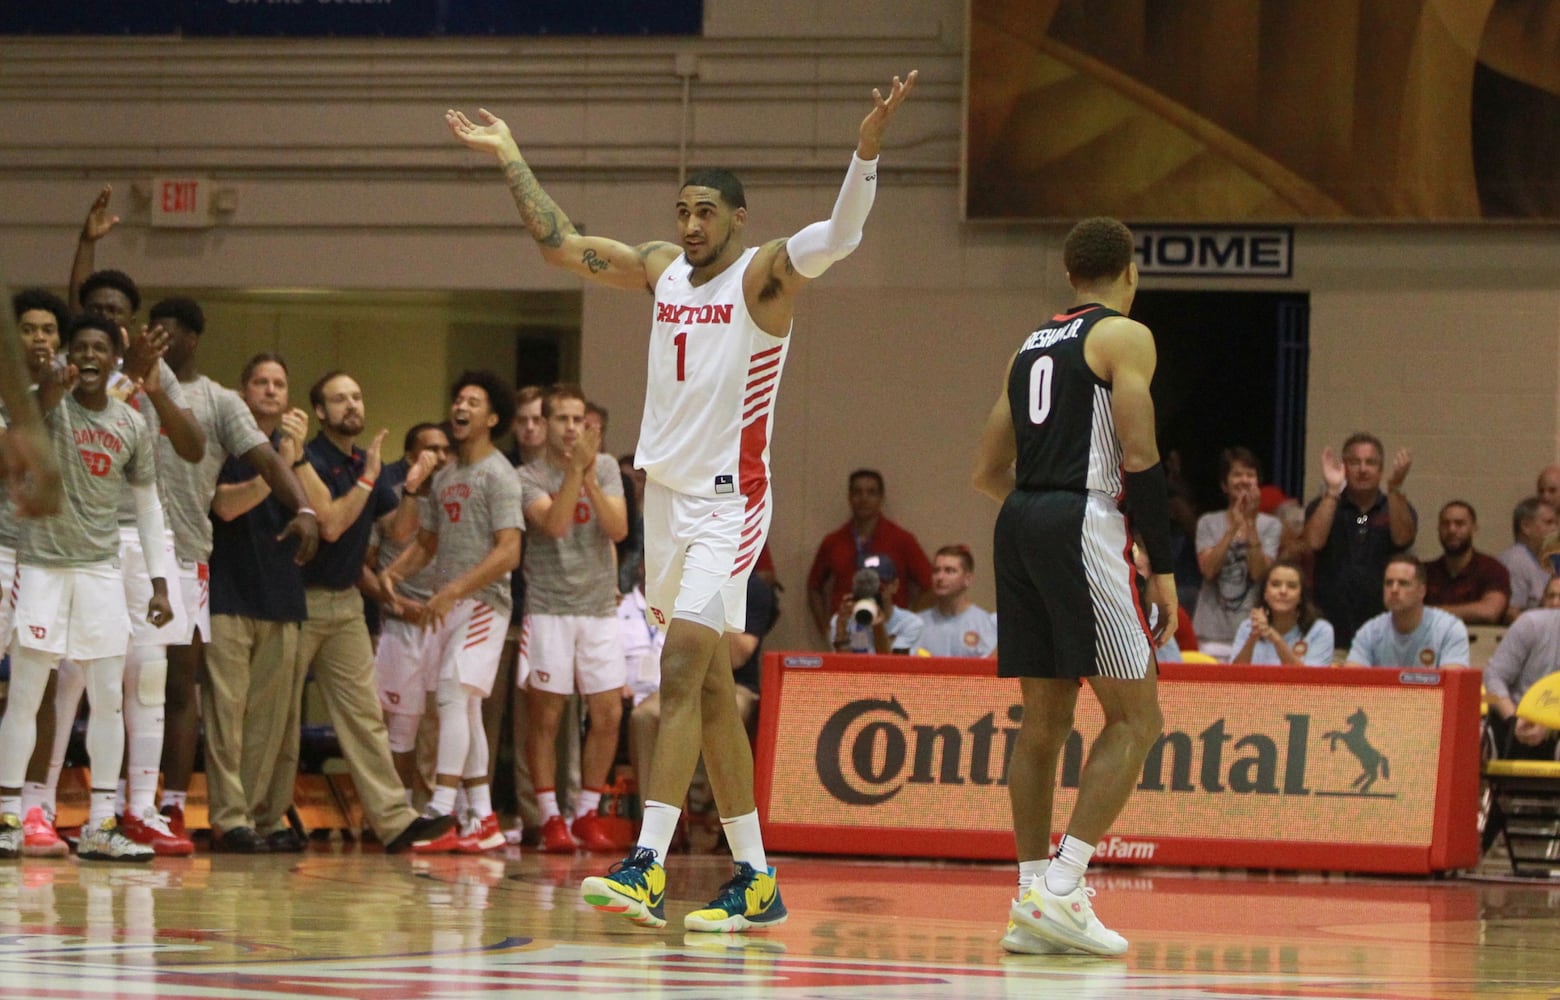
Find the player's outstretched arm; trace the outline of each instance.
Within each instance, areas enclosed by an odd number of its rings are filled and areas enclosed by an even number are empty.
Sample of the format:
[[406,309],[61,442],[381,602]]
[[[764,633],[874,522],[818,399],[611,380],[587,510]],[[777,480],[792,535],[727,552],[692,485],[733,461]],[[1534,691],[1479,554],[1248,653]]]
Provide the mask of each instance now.
[[523,157],[506,123],[483,108],[477,111],[481,124],[474,123],[461,111],[446,111],[446,123],[455,138],[470,148],[493,155],[499,162],[523,222],[547,262],[611,287],[633,290],[652,290],[661,273],[681,251],[672,243],[654,242],[633,246],[607,238],[582,236],[564,212],[543,189]]
[[912,70],[904,79],[894,76],[887,98],[875,87],[872,92],[874,105],[860,125],[857,148],[829,219],[809,225],[785,241],[777,241],[764,247],[772,255],[769,268],[770,279],[787,291],[794,291],[806,281],[820,276],[834,263],[847,257],[861,242],[865,222],[875,198],[881,141],[894,114],[908,97],[916,82],[918,71]]

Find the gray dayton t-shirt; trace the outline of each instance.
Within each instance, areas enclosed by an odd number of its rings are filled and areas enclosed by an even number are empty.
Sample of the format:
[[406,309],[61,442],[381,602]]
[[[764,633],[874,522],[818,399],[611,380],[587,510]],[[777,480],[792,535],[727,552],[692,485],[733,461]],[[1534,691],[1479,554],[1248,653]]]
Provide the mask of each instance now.
[[214,542],[209,512],[220,471],[227,456],[241,456],[260,445],[270,446],[267,438],[238,394],[200,375],[194,381],[182,384],[182,391],[206,437],[204,458],[198,464],[179,459],[167,437],[157,437],[158,481],[166,518],[175,538],[175,551],[181,561],[208,562]]
[[126,486],[153,484],[155,476],[154,443],[146,423],[129,405],[110,397],[104,411],[92,411],[79,404],[71,393],[66,393],[57,406],[43,417],[56,459],[60,464],[65,503],[60,512],[47,518],[24,520],[17,548],[19,564],[76,568],[115,561],[120,547],[116,514],[122,497],[130,493]]
[[[618,596],[614,544],[601,529],[598,516],[582,488],[569,532],[561,539],[553,539],[538,530],[529,540],[524,566],[527,613],[597,617],[615,617]],[[527,508],[543,496],[556,498],[565,477],[565,469],[553,466],[545,455],[519,468]],[[608,455],[597,455],[594,476],[604,496],[623,497],[622,475],[615,459]]]
[[[122,400],[141,415],[149,430],[151,441],[156,442],[163,436],[160,418],[145,392],[135,389],[129,379],[120,372],[115,372],[109,383],[109,394]],[[161,385],[170,402],[178,409],[189,409],[189,401],[175,374],[165,361],[159,360]],[[135,508],[133,500],[127,489],[120,500],[118,511],[118,523],[123,526],[135,526]],[[160,501],[165,510],[169,505],[163,477],[160,473],[157,478]],[[160,454],[181,462],[170,447]],[[168,527],[172,527],[171,519],[165,518]]]
[[[434,562],[431,561],[411,577],[396,584],[397,595],[424,603],[432,596],[435,586]],[[396,544],[384,534],[384,518],[375,522],[370,534],[369,546],[378,552],[374,570],[381,571],[390,566],[411,543]],[[428,512],[426,500],[419,503],[420,514]],[[403,484],[397,487],[398,495],[405,492]]]
[[[434,590],[474,568],[494,549],[493,533],[507,529],[524,530],[521,486],[515,471],[501,452],[495,450],[477,462],[467,466],[454,462],[434,475],[430,496],[420,503],[421,529],[438,534],[438,549],[432,565]],[[471,597],[507,614],[511,613],[512,603],[508,572]]]

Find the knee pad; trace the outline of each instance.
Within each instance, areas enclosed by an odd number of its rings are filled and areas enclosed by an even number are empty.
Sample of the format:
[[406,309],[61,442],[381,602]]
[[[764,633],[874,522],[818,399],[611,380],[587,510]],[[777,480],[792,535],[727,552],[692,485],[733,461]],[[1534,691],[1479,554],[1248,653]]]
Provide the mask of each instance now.
[[417,735],[421,720],[420,716],[401,714],[388,714],[386,718],[389,748],[393,753],[407,753],[415,750]]
[[461,714],[465,713],[468,694],[466,689],[457,678],[440,678],[437,682],[435,690],[436,701],[441,713],[452,710],[454,706],[460,705]]
[[138,674],[135,694],[140,705],[149,708],[161,707],[165,704],[168,667],[165,646],[137,648]]

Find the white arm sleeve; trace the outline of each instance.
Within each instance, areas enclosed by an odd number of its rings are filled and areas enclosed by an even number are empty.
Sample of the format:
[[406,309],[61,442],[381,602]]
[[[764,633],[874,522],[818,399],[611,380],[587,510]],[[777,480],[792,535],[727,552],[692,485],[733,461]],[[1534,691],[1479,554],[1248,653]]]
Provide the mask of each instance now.
[[829,266],[849,255],[860,243],[864,224],[872,206],[876,191],[878,159],[864,161],[853,155],[849,171],[840,191],[831,216],[827,221],[810,224],[787,241],[787,253],[795,269],[805,277],[815,278],[823,274]]
[[149,577],[168,579],[170,568],[167,564],[165,541],[165,524],[155,484],[130,486],[136,509],[136,524]]

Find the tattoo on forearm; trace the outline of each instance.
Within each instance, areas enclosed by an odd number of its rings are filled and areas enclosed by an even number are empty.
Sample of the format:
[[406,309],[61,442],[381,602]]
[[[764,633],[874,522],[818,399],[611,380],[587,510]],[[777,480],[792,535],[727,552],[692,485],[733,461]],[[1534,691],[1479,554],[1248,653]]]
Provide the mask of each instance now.
[[543,189],[528,166],[521,159],[504,163],[505,178],[523,222],[535,241],[545,247],[555,248],[561,245],[565,237],[576,234],[575,227],[559,207]]

